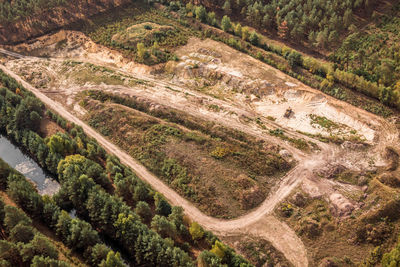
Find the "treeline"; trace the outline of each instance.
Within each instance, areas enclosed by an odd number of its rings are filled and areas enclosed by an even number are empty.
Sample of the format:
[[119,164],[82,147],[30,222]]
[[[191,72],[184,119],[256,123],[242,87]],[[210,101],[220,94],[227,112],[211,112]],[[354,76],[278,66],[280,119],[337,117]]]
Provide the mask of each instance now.
[[[355,29],[353,14],[356,10],[368,10],[373,6],[376,1],[366,0],[348,0],[346,1],[334,0],[251,0],[219,0],[212,3],[214,11],[221,11],[226,15],[233,17],[246,23],[260,30],[267,30],[269,33],[274,32],[282,38],[287,39],[293,39],[297,42],[306,42],[315,46],[325,48],[338,41],[341,33]],[[178,4],[178,1],[159,0],[158,2],[174,6]],[[199,1],[205,5],[210,4],[203,1]],[[193,3],[188,0],[184,3]]]
[[63,5],[68,2],[65,0],[14,0],[10,1],[8,0],[4,0],[0,2],[0,23],[7,23],[12,22],[25,17],[33,15],[46,9],[58,6]]
[[[343,41],[341,45],[331,56],[331,60],[337,63],[341,69],[361,76],[370,82],[375,83],[387,88],[382,97],[388,103],[392,103],[394,99],[399,98],[400,94],[400,38],[399,34],[400,26],[400,3],[397,2],[387,14],[380,16],[372,16],[372,22],[365,29],[351,34]],[[399,103],[397,103],[396,107],[400,107]]]
[[69,266],[67,263],[58,261],[59,255],[54,245],[44,236],[32,227],[32,219],[48,226],[71,250],[81,254],[89,265],[98,266],[107,266],[107,262],[111,260],[120,266],[124,265],[119,253],[112,250],[102,242],[99,234],[89,223],[77,218],[72,219],[67,212],[61,210],[51,198],[47,196],[42,198],[29,181],[19,173],[8,166],[5,162],[0,159],[0,190],[5,191],[10,198],[27,212],[29,217],[20,210],[13,207],[5,207],[4,213],[1,213],[1,201],[0,204],[0,227],[4,226],[2,231],[3,235],[0,244],[0,255],[2,255],[2,266]]
[[[0,189],[4,191],[33,218],[42,220],[59,236],[63,243],[82,254],[89,264],[95,266],[104,261],[119,262],[116,266],[121,266],[123,262],[118,253],[107,249],[102,244],[102,237],[106,237],[116,243],[121,251],[127,255],[129,264],[147,266],[194,266],[195,263],[189,254],[193,250],[207,247],[210,251],[203,251],[197,260],[207,266],[218,266],[223,263],[232,266],[251,266],[245,259],[239,256],[230,248],[224,245],[210,232],[205,231],[197,224],[184,217],[182,208],[171,207],[161,194],[155,192],[144,183],[128,168],[120,164],[117,158],[107,155],[95,140],[89,139],[80,128],[66,121],[51,111],[45,112],[43,104],[28,91],[21,87],[15,80],[0,72],[0,82],[4,87],[0,91],[0,128],[6,136],[25,149],[43,168],[57,175],[62,188],[53,198],[41,197],[32,185],[21,176],[12,171],[1,169]],[[63,133],[58,133],[46,138],[41,137],[37,126],[43,116],[48,116],[66,131]],[[80,219],[72,219],[65,210],[70,210],[75,209]]]
[[49,239],[39,232],[32,224],[32,220],[21,210],[15,207],[7,205],[0,199],[0,256],[0,266],[32,266],[36,267],[43,266],[55,266],[66,267],[70,265],[64,261],[60,261],[57,248],[53,245]]
[[[215,12],[212,11],[208,12],[204,6],[195,6],[190,3],[186,4],[179,1],[163,1],[149,0],[149,2],[162,2],[169,4],[168,8],[177,12],[183,16],[192,16],[202,22],[221,29],[230,34],[237,36],[236,38],[213,30],[207,29],[203,31],[203,35],[226,44],[240,51],[248,54],[282,71],[308,85],[330,95],[360,107],[378,115],[386,117],[394,113],[384,105],[400,109],[400,95],[393,87],[367,79],[363,76],[348,70],[337,64],[322,61],[308,56],[304,56],[295,50],[285,46],[279,46],[267,43],[264,37],[256,32],[250,30],[248,26],[243,26],[238,22],[233,22],[227,14],[221,20],[217,20]],[[373,101],[367,98],[360,101],[354,93],[348,94],[345,89],[349,89],[380,101],[382,104]],[[252,48],[249,44],[253,45],[258,48]]]

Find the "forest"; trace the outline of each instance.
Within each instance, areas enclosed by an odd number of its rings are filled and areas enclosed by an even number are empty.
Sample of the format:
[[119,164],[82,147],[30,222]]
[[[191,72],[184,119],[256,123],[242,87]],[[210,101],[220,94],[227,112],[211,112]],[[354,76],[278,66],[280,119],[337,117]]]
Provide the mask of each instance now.
[[[315,30],[302,32],[301,36],[289,36],[293,30],[289,27],[286,19],[279,23],[275,23],[276,27],[259,27],[263,23],[252,21],[258,17],[256,13],[271,5],[275,5],[274,18],[279,18],[279,14],[285,10],[292,14],[298,14],[308,10],[305,6],[302,10],[301,5],[294,5],[295,1],[272,1],[265,5],[258,1],[253,4],[262,8],[253,10],[253,5],[245,3],[241,12],[235,14],[234,2],[238,5],[241,1],[228,1],[224,3],[217,2],[215,6],[207,7],[193,4],[187,1],[180,1],[148,0],[149,4],[157,2],[167,5],[168,9],[179,14],[182,18],[194,18],[201,22],[223,30],[226,34],[210,29],[203,29],[203,36],[223,42],[240,51],[248,54],[284,72],[306,84],[323,92],[384,117],[390,116],[392,112],[383,105],[400,109],[400,94],[397,75],[391,75],[399,68],[398,53],[396,53],[396,42],[393,42],[399,29],[396,19],[399,4],[394,3],[391,19],[384,17],[378,20],[387,24],[380,23],[380,28],[384,33],[385,44],[370,44],[381,35],[367,37],[367,32],[361,33],[354,33],[356,28],[355,23],[343,29],[344,6],[348,6],[350,21],[356,23],[356,10],[364,10],[369,21],[377,17],[372,8],[374,2],[352,1],[337,2],[331,4],[339,8],[326,11],[321,10],[317,25],[306,27]],[[316,51],[326,51],[330,55],[324,60],[298,51],[284,44],[285,43],[310,47]],[[339,20],[340,29],[335,29],[333,35],[326,26],[323,31],[317,32],[324,21],[329,21],[329,15],[337,9],[337,14],[331,16]],[[322,46],[315,42],[309,42],[310,35],[314,40],[314,34],[317,41],[317,35],[326,37]],[[284,43],[272,43],[264,34],[274,35]],[[334,47],[328,45],[329,34],[335,36]],[[320,5],[308,0],[307,4],[316,9]],[[342,47],[336,48],[344,36],[348,36],[343,42]],[[369,97],[377,100],[384,105],[370,102]],[[359,101],[358,92],[367,97]],[[300,27],[301,21],[293,22],[296,27]],[[242,17],[250,11],[251,15]],[[362,50],[359,55],[355,49]],[[356,36],[366,36],[361,39]],[[195,28],[202,28],[193,24]],[[254,49],[250,45],[261,49]],[[333,23],[328,23],[331,28]],[[378,55],[382,56],[381,60]]]
[[[390,12],[382,16],[376,13],[376,0],[339,1],[335,0],[326,1],[308,0],[252,1],[238,0],[214,1],[212,5],[207,2],[196,6],[190,1],[146,0],[151,4],[157,2],[167,5],[172,12],[177,12],[181,17],[177,20],[167,16],[159,16],[158,11],[146,15],[142,9],[143,15],[130,17],[125,16],[124,11],[137,13],[135,9],[131,10],[129,4],[120,12],[110,13],[111,24],[104,26],[96,20],[95,29],[88,29],[88,25],[93,28],[93,23],[85,23],[80,27],[95,41],[121,51],[127,57],[148,65],[152,65],[178,59],[173,52],[175,47],[184,45],[190,36],[216,38],[244,52],[248,52],[246,41],[263,49],[284,58],[284,64],[269,54],[254,52],[255,57],[283,71],[317,89],[358,106],[362,105],[366,110],[387,117],[392,113],[379,105],[368,103],[368,99],[356,102],[355,95],[344,92],[349,89],[375,99],[388,106],[399,108],[399,79],[398,75],[399,57],[396,51],[396,37],[399,31],[398,16],[399,4],[394,1]],[[169,25],[174,27],[166,33],[159,32],[155,42],[146,39],[136,44],[119,43],[111,40],[114,34],[134,22],[138,23],[148,21]],[[65,0],[44,1],[40,0],[17,0],[0,2],[0,22],[8,23],[41,11],[46,1],[46,8],[67,4]],[[323,60],[298,53],[298,61],[289,58],[295,51],[283,45],[279,46],[268,43],[262,34],[272,35],[286,43],[308,48],[316,52],[325,51],[329,60]],[[191,29],[198,29],[194,24],[189,28],[186,19],[192,17],[237,36],[239,40],[228,37],[221,37],[220,33],[214,37]],[[360,19],[372,23],[370,27],[359,32]],[[251,27],[255,28],[259,33],[253,31]],[[306,70],[310,75],[299,69]],[[283,65],[288,64],[290,68]]]
[[0,3],[0,23],[7,23],[11,22],[30,16],[43,10],[44,9],[50,8],[66,4],[68,2],[65,0],[11,0],[13,1],[6,0],[2,0]]
[[[293,39],[297,42],[301,41],[320,48],[326,48],[338,41],[341,34],[350,30],[355,30],[355,24],[354,13],[361,10],[364,12],[369,13],[376,1],[366,0],[349,0],[345,1],[333,0],[327,0],[323,1],[315,0],[245,0],[221,0],[213,2],[211,7],[207,2],[199,1],[214,11],[220,12],[233,18],[238,21],[246,22],[246,24],[268,33],[274,32],[284,39]],[[162,0],[161,3],[165,3],[169,2],[170,5],[176,5],[178,1],[166,1]],[[184,1],[185,4],[193,1]]]
[[[137,266],[194,266],[196,261],[203,266],[217,266],[225,264],[229,266],[251,266],[245,259],[235,253],[233,249],[224,244],[215,236],[187,218],[180,207],[172,207],[165,198],[139,179],[131,170],[121,164],[115,156],[109,155],[96,142],[85,135],[81,128],[71,124],[55,113],[46,109],[38,99],[14,80],[1,72],[0,80],[0,126],[2,133],[32,156],[43,168],[57,177],[61,185],[60,191],[52,197],[40,196],[33,185],[20,174],[1,161],[0,168],[0,189],[22,209],[11,208],[6,205],[0,205],[1,230],[0,253],[7,256],[2,259],[3,266],[42,266],[40,262],[45,262],[52,266],[68,266],[58,259],[56,249],[31,226],[32,221],[39,221],[47,225],[66,246],[80,255],[86,264],[93,266],[123,266],[128,263]],[[43,118],[48,118],[63,130],[50,136],[43,136],[38,126]],[[115,245],[112,249],[105,245],[104,240],[111,240]],[[76,209],[77,218],[72,218],[68,212]],[[201,252],[197,258],[193,254],[194,250]],[[45,244],[43,250],[37,248]]]

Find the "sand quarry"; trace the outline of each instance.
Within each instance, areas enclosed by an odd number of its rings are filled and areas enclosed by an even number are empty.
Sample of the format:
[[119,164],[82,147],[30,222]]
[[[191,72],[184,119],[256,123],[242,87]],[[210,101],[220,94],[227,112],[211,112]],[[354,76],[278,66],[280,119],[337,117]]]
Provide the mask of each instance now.
[[[15,51],[30,55],[22,59],[7,60],[6,67],[16,73],[53,100],[64,106],[77,117],[84,117],[85,111],[76,98],[84,89],[103,90],[128,97],[135,96],[156,106],[168,106],[242,131],[246,133],[279,145],[283,153],[299,163],[282,181],[260,207],[253,210],[243,217],[231,221],[225,222],[198,214],[192,205],[183,203],[186,212],[207,228],[213,230],[222,236],[230,234],[236,229],[250,233],[253,225],[265,220],[279,203],[299,185],[311,195],[325,198],[337,212],[338,216],[348,216],[358,205],[357,200],[346,197],[349,190],[358,193],[363,191],[362,186],[351,186],[338,182],[317,174],[329,163],[333,166],[341,165],[348,169],[358,171],[362,170],[371,171],[384,167],[387,163],[383,155],[386,147],[395,144],[398,134],[397,130],[383,119],[326,95],[305,85],[275,69],[249,56],[243,54],[223,44],[210,40],[190,39],[187,45],[175,51],[180,61],[167,63],[163,71],[159,71],[159,65],[153,68],[127,61],[117,52],[95,44],[80,32],[61,31],[55,34],[43,37],[34,42],[16,47]],[[270,241],[296,266],[307,266],[306,252],[301,242],[293,231],[289,231],[284,223],[267,220],[276,231],[265,233],[265,238]],[[300,151],[287,142],[268,134],[268,130],[282,129],[287,135],[315,143],[319,149],[309,152]],[[321,142],[312,135],[330,136],[335,135],[347,140],[347,146]],[[315,117],[324,118],[335,127],[325,127],[315,122]],[[351,141],[355,138],[366,146],[356,150]],[[288,239],[292,239],[292,244],[288,246],[279,238],[283,235],[288,235]],[[289,106],[295,113],[285,119],[284,115]],[[110,72],[93,69],[93,65],[106,67]]]

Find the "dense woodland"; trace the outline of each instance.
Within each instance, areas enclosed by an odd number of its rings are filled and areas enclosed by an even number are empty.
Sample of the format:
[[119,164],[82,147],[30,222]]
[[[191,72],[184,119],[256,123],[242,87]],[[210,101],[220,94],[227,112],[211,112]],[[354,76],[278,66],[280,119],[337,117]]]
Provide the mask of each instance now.
[[[340,42],[344,35],[348,35],[341,48],[337,49],[330,57],[331,61],[322,60],[300,53],[295,50],[284,45],[271,44],[263,35],[253,30],[249,26],[253,26],[263,33],[276,34],[286,42],[310,46],[317,50],[321,48],[329,48],[328,36],[332,34],[326,26],[323,31],[317,32],[318,29],[333,11],[324,11],[320,10],[322,15],[317,26],[309,26],[315,31],[306,31],[299,36],[289,36],[293,30],[288,25],[286,18],[290,14],[298,14],[297,9],[302,10],[300,5],[293,5],[291,1],[287,3],[273,1],[266,5],[262,5],[259,1],[253,4],[261,6],[261,10],[271,5],[275,5],[277,13],[273,16],[279,20],[280,11],[294,9],[286,15],[282,23],[276,23],[277,28],[260,27],[261,22],[252,22],[251,19],[258,16],[254,14],[246,17],[241,17],[240,13],[247,14],[249,10],[254,13],[253,5],[244,4],[246,12],[236,13],[228,0],[223,6],[220,2],[207,9],[201,5],[195,6],[190,2],[186,3],[182,1],[149,0],[150,3],[159,2],[168,6],[169,10],[175,11],[183,17],[193,17],[202,22],[221,29],[232,37],[225,36],[219,32],[206,30],[202,33],[206,36],[225,43],[237,49],[271,65],[309,85],[335,97],[361,107],[371,112],[387,117],[392,113],[381,106],[372,103],[365,99],[359,102],[356,95],[345,91],[349,89],[378,100],[388,106],[400,108],[400,94],[397,74],[393,75],[399,67],[398,53],[396,51],[397,43],[393,42],[397,37],[399,29],[398,18],[399,3],[393,3],[393,13],[390,17],[384,17],[377,21],[385,22],[387,26],[379,26],[384,33],[378,33],[372,36],[367,31],[357,34],[355,24],[343,28],[344,13],[336,9],[338,13],[331,16],[338,19],[342,28],[334,31],[335,40]],[[375,18],[377,14],[372,12],[372,2],[354,1],[338,1],[335,6],[348,6],[349,10],[362,10],[368,14],[373,13]],[[319,45],[317,41],[307,42],[315,34],[316,38],[321,34],[328,38]],[[354,22],[356,15],[349,11],[350,22]],[[318,7],[319,5],[309,1],[311,7]],[[251,48],[249,44],[260,48],[264,51]],[[292,25],[302,25],[299,21]],[[284,59],[278,58],[272,54],[278,55]],[[375,42],[381,38],[382,42]]]
[[[1,71],[0,84],[5,87],[0,88],[0,128],[4,134],[33,157],[42,167],[56,176],[61,184],[61,190],[52,197],[41,197],[33,186],[24,177],[1,162],[0,169],[0,190],[4,192],[27,213],[30,219],[21,215],[24,227],[20,226],[16,231],[33,232],[23,240],[9,238],[18,223],[10,224],[4,219],[4,234],[0,243],[0,254],[8,256],[2,260],[5,266],[27,265],[42,261],[58,262],[56,254],[49,244],[49,250],[38,251],[33,248],[29,257],[25,255],[25,247],[33,247],[39,242],[45,243],[40,236],[36,237],[35,231],[29,228],[30,220],[42,221],[61,239],[64,244],[81,255],[90,266],[123,266],[125,262],[137,266],[195,266],[192,250],[204,250],[196,260],[203,266],[217,266],[224,264],[231,266],[251,266],[230,248],[219,241],[212,233],[205,231],[195,222],[190,222],[184,215],[181,207],[172,207],[159,193],[155,192],[129,169],[122,165],[117,158],[106,154],[96,141],[88,138],[79,127],[75,126],[44,107],[40,101]],[[43,117],[49,117],[62,128],[62,132],[43,138],[38,127]],[[103,239],[112,240],[115,244],[116,252],[103,244]],[[78,218],[71,218],[67,211],[76,210]],[[51,266],[65,266],[65,263],[55,263]],[[8,217],[0,212],[0,218]],[[123,261],[119,253],[126,255]]]
[[8,22],[12,22],[39,12],[45,9],[54,7],[62,5],[66,3],[66,0],[2,0],[0,3],[0,22],[4,23]]
[[[275,31],[282,39],[293,39],[297,42],[301,41],[306,42],[317,47],[325,48],[338,41],[341,33],[355,29],[355,24],[354,13],[361,10],[368,14],[376,1],[372,0],[349,0],[345,1],[335,0],[327,0],[323,1],[311,0],[226,0],[212,1],[214,11],[220,11],[236,20],[243,21],[248,25],[270,33]],[[161,3],[168,3],[171,5],[176,5],[178,1],[168,1],[162,0]],[[204,5],[210,5],[205,2]],[[190,1],[183,1],[187,3]]]
[[[193,1],[148,0],[146,1],[131,1],[140,6],[146,2],[150,3],[159,2],[168,6],[170,11],[176,11],[181,17],[177,20],[167,15],[163,17],[156,12],[151,16],[136,14],[129,18],[120,12],[122,17],[110,16],[113,20],[94,30],[84,30],[94,41],[117,49],[136,61],[151,65],[177,59],[173,52],[174,46],[184,45],[189,36],[200,36],[200,32],[191,30],[193,25],[188,28],[186,18],[195,17],[200,21],[222,29],[226,32],[237,36],[237,38],[224,37],[220,34],[204,35],[224,42],[241,51],[248,53],[269,64],[308,84],[340,99],[362,107],[371,112],[388,117],[392,112],[378,105],[355,100],[356,96],[345,92],[347,88],[373,98],[388,106],[400,108],[399,69],[400,63],[397,46],[399,7],[398,1],[390,1],[394,9],[381,17],[376,11],[377,0],[337,1],[339,0],[323,1],[283,0],[279,1],[227,0],[204,2],[206,8],[200,5],[195,6]],[[157,36],[157,42],[149,42],[145,40],[134,45],[113,42],[111,38],[116,32],[133,24],[146,21],[151,21],[173,26],[174,30],[169,31],[167,36]],[[67,3],[60,0],[49,1],[35,0],[14,0],[0,2],[0,21],[9,22],[40,11],[46,1],[46,9]],[[247,26],[252,26],[261,32],[277,36],[286,42],[303,45],[316,50],[334,50],[329,62],[303,56],[284,46],[277,46],[265,42],[263,36],[254,32]],[[270,55],[249,51],[246,41],[261,48],[284,58],[284,63]],[[358,29],[360,17],[374,25],[361,31]],[[308,76],[304,71],[295,67],[299,67],[312,74]]]

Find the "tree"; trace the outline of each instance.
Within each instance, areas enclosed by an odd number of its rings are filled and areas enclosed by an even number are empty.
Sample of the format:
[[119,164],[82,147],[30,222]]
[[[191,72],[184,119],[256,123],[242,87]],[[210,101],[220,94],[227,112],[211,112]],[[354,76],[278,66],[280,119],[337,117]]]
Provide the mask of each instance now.
[[250,43],[251,43],[256,46],[259,45],[259,36],[254,30],[251,34],[249,39]]
[[31,225],[32,221],[31,220],[24,212],[19,209],[12,206],[7,206],[3,209],[5,210],[5,215],[4,224],[8,232],[10,232],[15,226],[19,224],[24,225]]
[[139,201],[136,206],[135,210],[134,210],[136,214],[137,214],[141,217],[143,222],[146,223],[148,223],[151,219],[152,214],[150,206],[145,202],[143,201]]
[[35,190],[32,184],[27,181],[24,177],[16,174],[11,174],[8,179],[8,186],[7,193],[13,200],[27,211],[34,216],[40,216],[42,209],[42,201],[41,197]]
[[377,68],[379,73],[380,80],[379,83],[384,85],[387,86],[391,85],[394,81],[393,80],[395,76],[395,75],[392,74],[395,73],[396,65],[392,60],[382,60],[382,61],[381,65]]
[[157,192],[154,196],[155,203],[156,209],[156,213],[163,216],[168,216],[171,212],[171,206],[164,198],[161,194]]
[[42,119],[42,118],[36,111],[32,111],[29,116],[30,121],[31,129],[37,131],[35,130],[39,129],[40,123]]
[[21,258],[17,245],[12,243],[5,240],[0,240],[0,251],[1,259],[6,260],[10,265],[11,266],[22,266]]
[[177,229],[184,223],[183,221],[184,211],[182,207],[174,206],[173,208],[172,206],[172,211],[170,215],[168,217],[169,220],[174,223]]
[[100,267],[125,267],[125,265],[118,252],[116,253],[112,251],[110,251],[107,256],[107,259],[102,261],[99,266]]
[[242,28],[242,40],[246,40],[244,41],[248,40],[250,35],[249,34],[249,28],[246,26]]
[[352,17],[353,13],[351,9],[349,7],[344,13],[343,20],[345,28],[346,26],[347,28],[350,24],[352,20]]
[[49,148],[50,152],[55,153],[62,155],[72,154],[75,151],[72,141],[70,137],[65,134],[59,133],[52,135],[50,138],[46,139],[46,143]]
[[71,220],[70,230],[69,228],[70,235],[68,237],[67,242],[69,246],[74,248],[74,249],[82,251],[86,250],[86,248],[91,247],[100,242],[100,239],[98,235],[97,231],[93,230],[90,224],[84,221],[76,219]]
[[[0,227],[1,229],[4,224],[5,213],[4,209],[5,205],[3,201],[0,198]],[[1,167],[2,169],[2,164],[5,163],[1,161],[3,160],[0,160],[0,178],[2,174],[3,176],[2,172]]]
[[70,267],[70,265],[63,261],[58,260],[50,258],[51,257],[35,256],[32,261],[31,267]]
[[325,48],[328,40],[328,35],[326,30],[322,31],[321,31],[317,34],[316,39],[317,46],[324,48]]
[[10,232],[10,240],[14,242],[15,243],[20,242],[24,243],[28,243],[34,238],[35,234],[35,233],[34,229],[30,226],[22,224],[17,224]]
[[278,35],[279,37],[284,39],[288,38],[289,33],[289,29],[288,24],[286,20],[284,20],[278,27]]
[[231,30],[232,27],[230,18],[226,15],[224,16],[223,17],[221,23],[221,27],[223,31],[227,32]]
[[204,231],[202,227],[196,222],[192,222],[190,226],[189,231],[191,235],[193,240],[198,240],[202,239],[204,235]]
[[135,201],[145,201],[149,199],[149,197],[152,198],[149,195],[149,190],[147,186],[141,181],[138,181],[136,186],[134,188],[133,197]]
[[224,12],[229,15],[232,13],[231,5],[230,0],[226,0],[222,8],[223,8]]
[[158,51],[159,53],[160,46],[159,48],[159,44],[156,40],[153,44],[151,51],[151,52],[153,55],[157,55]]
[[61,238],[64,243],[67,243],[69,235],[70,235],[70,228],[72,220],[72,219],[67,212],[63,210],[58,218],[58,221],[56,225],[56,234]]
[[225,255],[225,250],[226,252],[227,248],[224,244],[217,240],[210,251],[211,252],[218,256],[220,259],[224,259]]
[[207,16],[207,22],[209,25],[216,26],[217,24],[216,16],[215,12],[209,12]]
[[303,62],[303,58],[301,54],[295,51],[293,51],[289,54],[288,59],[289,67],[294,68],[298,66],[302,66]]
[[[34,130],[38,129],[40,120],[41,120],[42,108],[42,104],[35,99],[34,97],[30,96],[28,96],[21,101],[17,108],[15,112],[14,117],[15,122],[18,129],[22,129],[26,128]],[[33,121],[29,119],[32,117]],[[16,96],[20,97],[21,96],[15,95]]]
[[143,61],[145,59],[147,52],[147,50],[144,44],[140,42],[140,43],[137,44],[137,53],[139,60]]
[[236,36],[241,37],[242,37],[242,27],[240,23],[237,23],[234,29],[234,32]]
[[56,224],[57,224],[58,218],[61,212],[60,208],[57,206],[52,198],[48,196],[43,196],[43,200],[44,206],[43,204],[42,220],[46,222],[49,227],[54,229]]
[[266,28],[271,28],[273,25],[273,19],[269,14],[265,14],[263,18],[263,26]]
[[212,252],[206,250],[202,252],[201,252],[198,257],[197,259],[198,265],[200,267],[218,267],[222,266],[222,262],[220,258]]
[[97,244],[91,248],[91,257],[93,266],[98,266],[102,261],[107,259],[108,253],[111,252],[111,249],[104,244],[99,243]]
[[195,11],[196,17],[197,19],[204,23],[205,21],[206,23],[207,17],[207,13],[206,9],[202,6],[197,6],[199,7],[196,7]]
[[154,216],[152,221],[151,223],[151,227],[162,236],[165,237],[174,237],[176,234],[176,228],[174,224],[169,221],[166,217],[158,215]]
[[45,237],[41,234],[39,233],[37,234],[36,234],[31,242],[23,246],[21,253],[22,257],[25,262],[31,262],[33,258],[37,255],[54,259],[58,259],[58,252],[57,250],[51,242]]
[[383,86],[381,86],[379,93],[379,99],[383,104],[387,104],[386,105],[391,103],[394,95],[392,88]]

